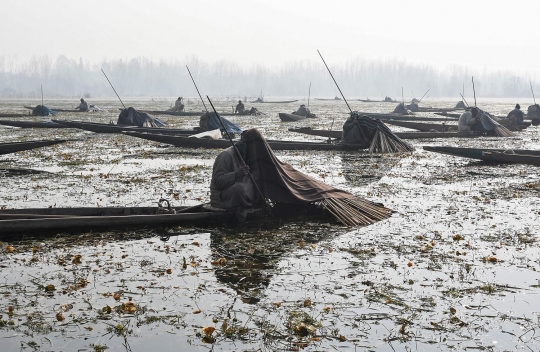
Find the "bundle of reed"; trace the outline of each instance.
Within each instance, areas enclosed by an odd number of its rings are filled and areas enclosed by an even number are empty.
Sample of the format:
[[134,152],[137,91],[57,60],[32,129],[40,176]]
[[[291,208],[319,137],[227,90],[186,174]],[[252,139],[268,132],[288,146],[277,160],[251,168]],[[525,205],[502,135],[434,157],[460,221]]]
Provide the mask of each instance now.
[[474,108],[478,111],[480,121],[484,129],[488,131],[493,130],[497,136],[502,137],[512,137],[516,136],[515,134],[505,127],[493,119],[490,114],[478,108]]
[[400,153],[410,152],[415,149],[407,143],[402,140],[393,133],[388,134],[378,129],[375,133],[371,144],[369,149],[369,153]]
[[346,226],[367,226],[390,217],[393,211],[379,204],[374,203],[367,200],[355,197],[349,198],[326,198],[319,203],[328,211],[340,222]]

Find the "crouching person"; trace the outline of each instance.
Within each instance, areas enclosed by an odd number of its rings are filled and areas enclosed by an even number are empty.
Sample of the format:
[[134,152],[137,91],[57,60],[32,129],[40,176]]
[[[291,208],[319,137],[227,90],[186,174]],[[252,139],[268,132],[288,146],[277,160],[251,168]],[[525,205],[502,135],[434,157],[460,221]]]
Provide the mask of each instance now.
[[[213,166],[213,172],[210,187],[211,193],[210,198],[212,206],[232,210],[240,223],[245,221],[248,211],[256,203],[257,199],[255,187],[249,175],[249,168],[237,155],[235,149],[231,146],[223,151],[217,156]],[[236,145],[243,159],[246,160],[247,144],[242,140],[236,143]]]

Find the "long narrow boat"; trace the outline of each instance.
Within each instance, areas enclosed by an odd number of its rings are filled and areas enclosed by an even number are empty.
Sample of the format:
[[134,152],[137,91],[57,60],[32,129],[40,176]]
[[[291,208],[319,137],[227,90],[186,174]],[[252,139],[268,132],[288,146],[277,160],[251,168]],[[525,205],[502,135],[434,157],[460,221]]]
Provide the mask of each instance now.
[[334,98],[329,98],[331,99],[325,98],[314,98],[315,100],[322,101],[340,101],[343,99],[336,97]]
[[68,140],[59,139],[57,140],[52,140],[30,141],[20,142],[0,143],[0,155],[8,154],[26,150],[30,150],[33,149],[52,145],[62,143]]
[[290,103],[296,102],[299,100],[295,100],[279,101],[261,101],[257,100],[255,101],[251,101],[250,103],[281,103],[279,104]]
[[514,163],[531,165],[536,166],[540,166],[540,151],[534,151],[538,154],[532,154],[525,152],[519,153],[515,153],[515,151],[507,151],[503,152],[497,151],[482,151],[482,160],[490,162],[505,163]]
[[[49,109],[55,112],[67,112],[74,113],[89,112],[87,111],[82,111],[78,109],[67,109],[55,108],[51,108]],[[23,107],[30,110],[34,110],[35,108],[36,107],[29,106],[25,106]]]
[[[178,147],[217,149],[224,149],[231,146],[230,140],[220,139],[192,138],[188,137],[158,134],[133,132],[129,131],[124,133],[131,136],[171,145]],[[316,142],[289,141],[267,140],[271,148],[275,150],[363,150],[358,147],[353,145],[344,145],[332,143]]]
[[[452,147],[446,146],[424,146],[423,149],[428,151],[433,152],[455,156],[474,159],[481,160],[488,160],[489,157],[484,157],[484,152],[499,153],[504,153],[506,149],[497,149],[475,148]],[[515,155],[519,155],[540,156],[540,150],[532,150],[512,149],[511,152]]]
[[458,127],[457,125],[437,124],[425,123],[415,122],[403,121],[387,120],[383,120],[385,124],[389,124],[402,127],[413,129],[426,132],[433,130],[440,132],[448,132],[452,130],[457,132]]
[[[475,138],[479,137],[478,135],[466,134],[454,132],[394,132],[395,135],[402,139],[420,139],[427,138],[425,139],[434,138],[438,139],[443,138]],[[298,128],[294,129],[292,128],[288,131],[304,134],[317,136],[329,138],[341,139],[342,133],[341,131],[329,130],[317,130],[309,128]]]
[[[136,110],[138,111],[147,113],[153,115],[160,115],[181,116],[200,116],[206,113],[204,112],[206,111],[183,111],[179,112],[167,111],[143,110]],[[238,115],[240,114],[228,113],[224,113],[222,112],[218,114],[221,116],[233,116]]]
[[202,132],[200,128],[186,129],[154,128],[146,127],[124,126],[114,124],[96,123],[76,121],[60,120],[52,120],[55,122],[70,128],[75,128],[98,133],[120,133],[124,131],[146,132],[167,134],[184,135],[191,135]]
[[0,210],[0,235],[4,236],[15,233],[32,232],[39,234],[44,231],[63,230],[89,230],[103,228],[127,228],[158,227],[174,225],[198,223],[220,223],[234,220],[234,215],[229,211],[219,211],[215,212],[205,211],[202,204],[194,207],[174,207],[175,213],[159,213],[157,207],[133,207],[123,208],[119,207],[75,208],[18,209]]
[[23,128],[68,128],[70,127],[55,122],[53,121],[27,121],[7,120],[0,120],[0,125]]
[[26,117],[31,116],[30,114],[12,113],[0,113],[0,117],[4,118],[5,117]]
[[455,108],[445,108],[427,107],[418,107],[418,111],[421,112],[451,112],[460,110],[464,110],[465,109]]
[[308,117],[305,116],[298,115],[286,113],[279,113],[279,118],[284,122],[292,122],[304,120]]
[[379,100],[362,99],[358,99],[358,101],[365,102],[382,103],[399,103],[399,101],[395,100],[390,100],[392,101],[387,100],[377,101]]
[[449,122],[453,121],[457,121],[457,119],[450,117],[429,117],[410,115],[404,115],[382,114],[378,114],[362,113],[362,115],[366,115],[372,117],[378,118],[383,120],[406,121],[423,121],[430,122],[449,121]]

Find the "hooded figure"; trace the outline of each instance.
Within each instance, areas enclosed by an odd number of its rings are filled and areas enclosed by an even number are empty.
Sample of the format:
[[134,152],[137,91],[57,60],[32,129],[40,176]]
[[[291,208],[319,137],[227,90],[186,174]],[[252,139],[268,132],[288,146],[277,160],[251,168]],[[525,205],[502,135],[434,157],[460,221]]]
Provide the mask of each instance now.
[[467,108],[464,102],[462,101],[458,101],[458,102],[455,107],[455,109],[465,109]]
[[507,118],[508,119],[514,124],[518,124],[523,123],[524,118],[524,114],[520,109],[520,105],[518,104],[516,104],[515,109],[514,109],[508,113]]
[[179,112],[184,111],[183,97],[179,97],[175,102],[175,106],[167,110],[170,111],[175,112]]
[[306,116],[306,118],[309,114],[310,116],[310,112],[308,108],[303,104],[302,104],[294,114],[300,116]]
[[80,100],[80,104],[75,109],[82,111],[88,111],[88,104],[82,97]]
[[402,114],[408,114],[409,112],[405,106],[404,103],[399,103],[394,110],[393,113]]
[[235,113],[239,113],[239,114],[244,112],[245,108],[244,105],[241,100],[239,100],[237,105],[236,106]]
[[411,102],[410,104],[405,107],[412,112],[419,112],[419,110],[418,103],[416,102]]

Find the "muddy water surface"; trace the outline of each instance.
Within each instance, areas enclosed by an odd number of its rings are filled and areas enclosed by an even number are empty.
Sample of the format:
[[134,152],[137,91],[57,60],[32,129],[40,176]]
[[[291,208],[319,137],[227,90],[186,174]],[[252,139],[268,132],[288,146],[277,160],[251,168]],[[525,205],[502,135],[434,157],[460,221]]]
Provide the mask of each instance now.
[[[28,350],[57,351],[146,350],[307,350],[411,351],[482,350],[495,351],[540,350],[538,308],[540,281],[538,169],[522,165],[494,165],[422,151],[421,145],[480,146],[498,148],[539,149],[538,128],[533,127],[510,139],[486,138],[475,139],[413,140],[416,150],[412,155],[372,156],[361,153],[294,151],[276,152],[277,156],[313,177],[371,200],[381,202],[396,211],[392,218],[365,228],[349,229],[330,221],[275,222],[264,218],[249,224],[246,229],[214,228],[181,228],[96,232],[42,237],[39,232],[0,244],[0,341],[3,351]],[[60,138],[73,140],[66,143],[0,157],[0,207],[13,208],[87,206],[150,206],[163,196],[176,205],[193,205],[209,199],[208,188],[213,160],[219,151],[182,149],[121,135],[107,135],[68,129],[26,130],[0,126],[0,142]],[[230,118],[243,128],[258,127],[268,139],[317,140],[287,131],[289,127],[340,128],[346,116],[346,105],[338,102],[310,102],[310,107],[321,119],[280,124],[277,112],[292,112],[298,104],[255,104],[266,116]],[[104,113],[60,114],[58,118],[103,122],[117,119],[116,101],[91,101],[109,111]],[[496,114],[508,113],[516,102],[481,101],[481,107]],[[360,111],[387,112],[392,104],[351,102],[352,107]],[[192,127],[199,123],[196,117],[163,117],[173,128]],[[0,112],[18,112],[33,101],[3,101]],[[144,99],[126,101],[134,107],[158,110],[169,107]],[[50,107],[69,108],[77,102],[61,101],[47,102]],[[431,101],[430,106],[452,107],[453,101]],[[218,110],[228,111],[233,102],[217,102]],[[186,106],[191,110],[200,110],[203,104]]]

